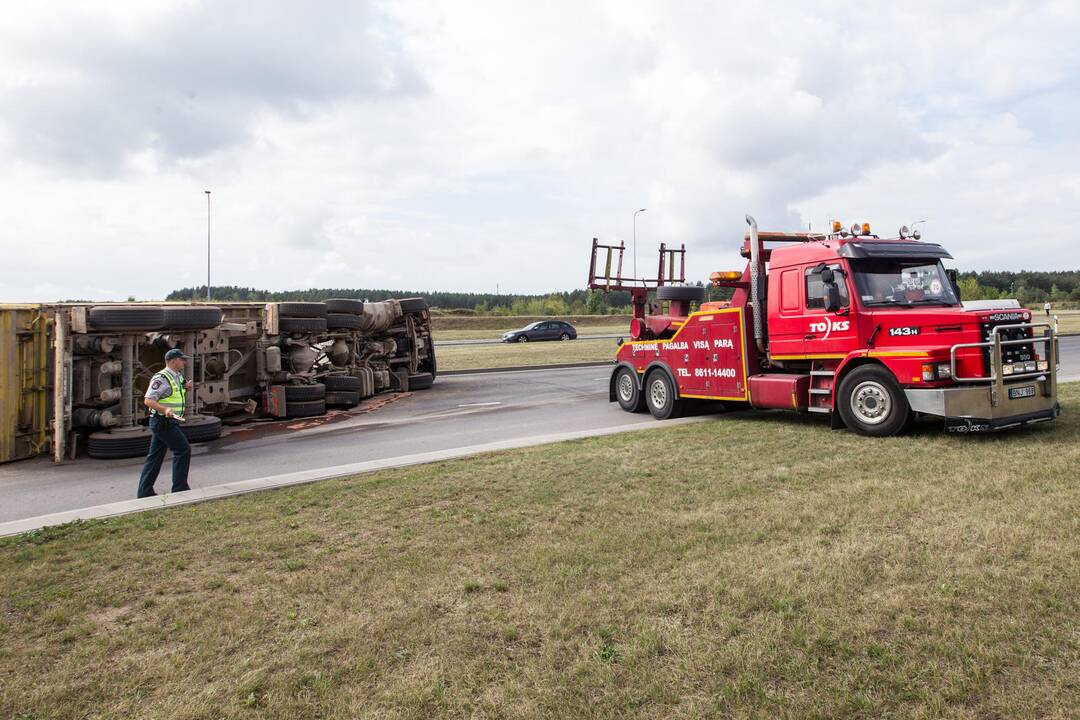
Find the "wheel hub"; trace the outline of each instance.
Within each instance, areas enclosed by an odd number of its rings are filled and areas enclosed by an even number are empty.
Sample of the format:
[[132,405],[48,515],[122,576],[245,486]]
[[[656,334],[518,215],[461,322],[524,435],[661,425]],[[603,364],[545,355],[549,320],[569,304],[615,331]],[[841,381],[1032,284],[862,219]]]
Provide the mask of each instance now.
[[650,395],[654,407],[660,409],[666,406],[667,397],[666,386],[662,379],[658,378],[651,383],[650,388]]
[[884,421],[890,414],[892,405],[890,395],[886,388],[876,381],[864,381],[855,388],[851,396],[850,406],[853,413],[864,423],[875,425]]
[[632,401],[635,388],[633,379],[626,373],[622,373],[618,379],[617,384],[617,390],[619,397],[623,402],[628,403]]

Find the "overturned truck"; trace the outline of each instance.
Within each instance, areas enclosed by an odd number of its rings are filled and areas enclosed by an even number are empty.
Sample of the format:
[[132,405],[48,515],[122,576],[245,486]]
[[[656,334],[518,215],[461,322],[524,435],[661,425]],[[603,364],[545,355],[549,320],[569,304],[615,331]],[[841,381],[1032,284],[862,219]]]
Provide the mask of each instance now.
[[193,358],[186,371],[193,384],[183,431],[193,443],[215,439],[222,433],[222,423],[275,418],[309,418],[324,415],[329,408],[354,408],[364,399],[385,391],[408,392],[432,387],[436,366],[428,306],[421,297],[377,302],[337,298],[321,302],[186,304],[62,304],[0,306],[0,463],[49,452],[57,462],[84,451],[93,458],[122,458],[146,454],[150,439],[142,396],[153,374],[164,366],[164,352],[177,347]]

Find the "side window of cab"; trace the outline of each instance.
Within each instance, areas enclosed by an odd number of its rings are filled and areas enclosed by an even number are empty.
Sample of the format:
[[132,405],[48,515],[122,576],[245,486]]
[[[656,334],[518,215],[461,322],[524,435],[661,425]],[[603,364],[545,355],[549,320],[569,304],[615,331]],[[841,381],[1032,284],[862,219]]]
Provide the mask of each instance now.
[[[805,269],[806,299],[806,309],[825,309],[824,293],[825,286],[821,275],[820,266],[810,266]],[[840,264],[832,264],[827,266],[834,272],[834,281],[838,288],[842,307],[849,307],[849,295],[846,274]]]

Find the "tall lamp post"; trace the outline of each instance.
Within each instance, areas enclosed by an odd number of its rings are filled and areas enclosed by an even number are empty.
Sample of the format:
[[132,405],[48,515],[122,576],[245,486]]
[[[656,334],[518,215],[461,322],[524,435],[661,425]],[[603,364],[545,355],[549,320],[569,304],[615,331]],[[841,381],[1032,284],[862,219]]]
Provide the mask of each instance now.
[[642,209],[636,210],[633,215],[633,267],[634,277],[637,278],[636,261],[636,219],[638,214],[647,211],[643,207]]
[[211,301],[211,256],[210,213],[210,200],[211,190],[205,190],[207,201],[207,280],[206,299],[208,303]]

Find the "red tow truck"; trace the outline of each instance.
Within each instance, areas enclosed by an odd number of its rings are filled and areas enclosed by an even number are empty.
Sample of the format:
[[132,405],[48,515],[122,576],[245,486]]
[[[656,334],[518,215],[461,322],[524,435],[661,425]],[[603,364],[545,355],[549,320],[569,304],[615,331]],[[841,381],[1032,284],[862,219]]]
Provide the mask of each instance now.
[[759,232],[756,221],[747,215],[748,230],[740,253],[749,261],[743,271],[711,273],[713,286],[734,288],[730,302],[703,303],[705,287],[685,285],[685,246],[673,250],[661,244],[657,278],[632,278],[622,276],[623,245],[602,245],[594,238],[589,280],[590,289],[630,291],[633,310],[628,340],[620,340],[608,398],[630,413],[648,409],[658,420],[678,416],[694,401],[716,401],[726,406],[780,409],[829,415],[832,426],[872,437],[902,433],[919,416],[942,417],[946,431],[965,433],[985,432],[1051,420],[1058,416],[1056,339],[1051,324],[1033,321],[1031,313],[1012,300],[987,308],[961,302],[954,272],[941,264],[952,256],[940,245],[921,241],[919,232],[902,227],[898,237],[884,238],[871,233],[869,223],[846,228],[836,221],[828,234]]

